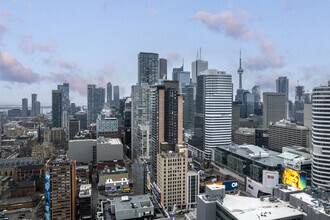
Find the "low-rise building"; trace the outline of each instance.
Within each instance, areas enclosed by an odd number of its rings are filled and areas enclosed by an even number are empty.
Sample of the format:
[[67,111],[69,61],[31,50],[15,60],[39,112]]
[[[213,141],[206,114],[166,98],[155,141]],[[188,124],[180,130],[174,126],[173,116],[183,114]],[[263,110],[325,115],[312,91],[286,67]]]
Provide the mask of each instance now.
[[276,151],[281,152],[283,147],[292,146],[298,146],[305,147],[305,149],[308,145],[308,139],[309,131],[308,127],[302,126],[300,126],[285,120],[282,120],[278,122],[271,122],[269,126],[269,146],[268,144],[269,149]]
[[240,128],[234,133],[233,137],[234,141],[232,141],[236,144],[241,145],[246,144],[251,145],[255,145],[256,141],[255,140],[255,129],[251,128]]

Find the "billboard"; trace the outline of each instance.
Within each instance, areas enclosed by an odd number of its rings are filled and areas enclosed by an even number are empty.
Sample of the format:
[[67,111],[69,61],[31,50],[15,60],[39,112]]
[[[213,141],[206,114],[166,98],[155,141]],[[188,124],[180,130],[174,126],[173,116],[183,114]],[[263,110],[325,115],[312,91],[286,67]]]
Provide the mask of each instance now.
[[46,171],[45,174],[45,218],[46,220],[50,220],[51,219],[50,214],[50,202],[51,204],[50,195],[50,172]]
[[275,171],[263,170],[263,183],[262,183],[264,187],[268,188],[272,188],[276,186],[279,182],[279,172]]
[[307,180],[307,176],[305,172],[300,172],[289,169],[284,169],[283,173],[282,174],[282,183],[285,184],[289,184],[299,189],[304,189],[306,186]]
[[235,179],[234,181],[227,181],[215,183],[207,184],[205,185],[212,185],[214,184],[219,185],[223,185],[225,186],[225,190],[232,190],[237,189],[238,183]]
[[246,191],[255,197],[259,197],[264,195],[268,195],[272,194],[272,190],[279,182],[279,173],[276,171],[263,170],[263,174],[262,183],[255,181],[252,179],[248,177],[247,176],[246,183]]

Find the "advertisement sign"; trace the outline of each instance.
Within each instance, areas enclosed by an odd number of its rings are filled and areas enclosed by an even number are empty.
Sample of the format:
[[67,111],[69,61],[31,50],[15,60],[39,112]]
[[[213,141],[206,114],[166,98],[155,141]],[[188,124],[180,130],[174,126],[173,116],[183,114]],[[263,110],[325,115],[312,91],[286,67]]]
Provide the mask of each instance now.
[[212,185],[214,184],[219,185],[223,185],[225,186],[225,190],[232,190],[237,189],[238,185],[238,183],[235,179],[234,181],[227,181],[214,183],[206,184],[207,185]]
[[282,174],[282,183],[285,184],[289,184],[299,189],[303,189],[306,188],[307,178],[307,176],[305,172],[300,172],[289,169],[284,169],[283,173]]
[[46,171],[45,174],[45,219],[48,220],[48,219],[50,220],[50,202],[51,204],[50,195],[50,172]]
[[274,188],[279,182],[279,173],[277,171],[273,171],[263,170],[263,186],[267,188]]
[[246,191],[252,195],[252,196],[256,197],[260,197],[262,195],[268,195],[272,193],[272,188],[267,188],[265,187],[260,183],[251,179],[252,178],[247,177],[246,184]]

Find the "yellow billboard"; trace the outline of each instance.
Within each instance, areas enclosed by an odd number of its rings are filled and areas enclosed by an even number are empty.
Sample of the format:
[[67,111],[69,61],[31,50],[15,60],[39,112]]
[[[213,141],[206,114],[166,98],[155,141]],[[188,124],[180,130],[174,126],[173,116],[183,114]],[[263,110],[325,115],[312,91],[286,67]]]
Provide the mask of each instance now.
[[298,172],[290,169],[284,169],[282,176],[282,183],[285,184],[289,184],[295,187],[300,189],[304,189],[306,186],[306,173],[302,172]]

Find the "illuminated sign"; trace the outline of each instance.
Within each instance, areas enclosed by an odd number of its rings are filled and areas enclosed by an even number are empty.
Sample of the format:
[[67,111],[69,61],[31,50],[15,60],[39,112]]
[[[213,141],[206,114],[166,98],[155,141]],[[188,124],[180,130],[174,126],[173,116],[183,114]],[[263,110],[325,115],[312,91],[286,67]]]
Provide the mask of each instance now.
[[50,214],[51,210],[50,206],[51,202],[50,197],[50,172],[46,171],[45,174],[45,218],[46,220],[50,220],[51,219]]
[[303,189],[306,188],[306,184],[307,180],[306,173],[304,172],[298,172],[290,169],[286,169],[283,171],[282,178],[282,183],[285,184],[289,184],[299,189]]
[[205,184],[208,185],[212,185],[214,184],[219,185],[223,185],[225,186],[225,190],[232,190],[237,189],[238,185],[238,183],[235,179],[235,181],[227,181],[215,183]]

